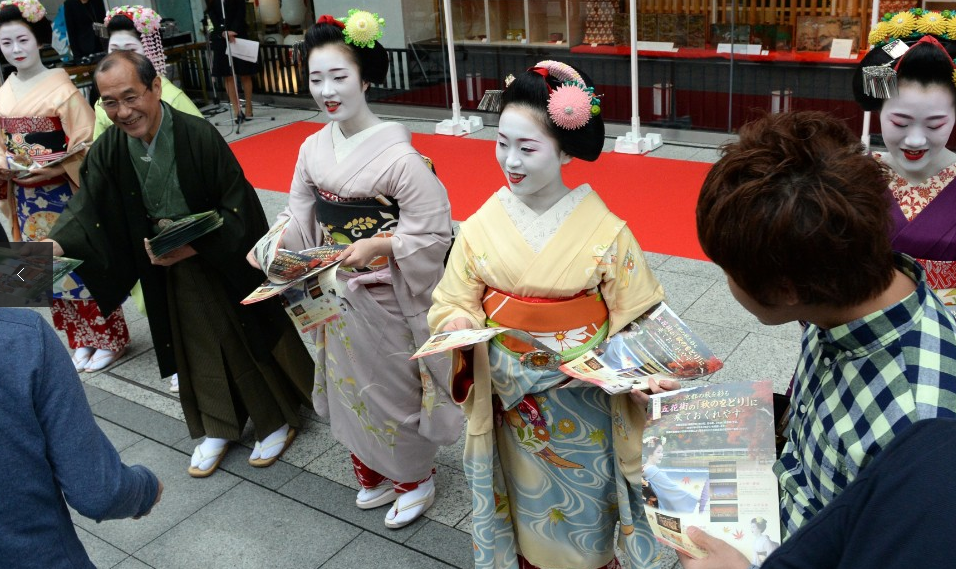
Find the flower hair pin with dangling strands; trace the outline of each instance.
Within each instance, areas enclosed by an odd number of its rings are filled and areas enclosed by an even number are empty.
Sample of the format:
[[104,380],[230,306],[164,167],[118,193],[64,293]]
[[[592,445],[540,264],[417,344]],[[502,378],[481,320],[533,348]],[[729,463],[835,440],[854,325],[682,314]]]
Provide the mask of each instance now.
[[[873,47],[879,47],[891,57],[891,61],[881,65],[862,67],[864,95],[878,99],[890,99],[898,94],[897,71],[904,56],[910,48],[905,42],[910,41],[914,45],[921,43],[930,43],[941,49],[952,63],[952,58],[936,36],[947,40],[956,39],[956,11],[947,10],[939,12],[916,8],[894,14],[888,13],[874,26],[869,35],[868,40]],[[956,86],[956,62],[951,79]]]

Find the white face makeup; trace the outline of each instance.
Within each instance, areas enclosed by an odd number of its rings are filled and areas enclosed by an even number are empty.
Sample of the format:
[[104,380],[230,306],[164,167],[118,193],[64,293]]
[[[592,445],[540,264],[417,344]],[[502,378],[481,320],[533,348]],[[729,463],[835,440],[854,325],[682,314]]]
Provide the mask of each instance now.
[[126,30],[114,31],[110,36],[108,44],[108,52],[112,53],[115,51],[133,51],[142,55],[146,55],[143,45],[138,36],[134,32]]
[[956,156],[944,147],[955,125],[956,109],[951,90],[941,85],[926,86],[905,80],[899,86],[899,96],[886,100],[883,104],[880,115],[883,137],[891,158],[888,162],[897,173],[913,183],[921,183],[956,161]]
[[558,142],[541,125],[531,110],[519,105],[510,105],[500,115],[496,151],[496,157],[513,194],[532,209],[540,210],[531,204],[543,204],[545,210],[552,205],[569,191],[563,182],[561,168],[569,159],[558,147]]
[[10,22],[0,26],[0,51],[8,62],[16,68],[18,72],[29,70],[41,65],[38,44],[32,31],[24,24],[17,22]]
[[362,129],[353,129],[349,123],[356,119],[360,121],[367,115],[371,114],[364,95],[368,85],[362,81],[359,68],[346,52],[344,47],[337,45],[328,45],[312,50],[309,56],[309,89],[319,108],[327,113],[329,119],[340,122],[339,127],[349,135]]

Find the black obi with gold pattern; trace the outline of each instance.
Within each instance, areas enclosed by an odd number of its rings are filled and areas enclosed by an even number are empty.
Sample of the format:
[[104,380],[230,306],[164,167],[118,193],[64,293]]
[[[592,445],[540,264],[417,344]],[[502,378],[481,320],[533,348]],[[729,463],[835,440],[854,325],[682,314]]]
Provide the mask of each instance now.
[[[360,239],[378,237],[391,237],[398,223],[400,210],[399,206],[383,197],[384,201],[389,201],[388,206],[375,198],[343,198],[323,190],[315,190],[316,199],[315,212],[316,218],[325,230],[327,244],[350,244]],[[377,270],[389,265],[386,257],[376,257],[366,268],[354,270],[362,271]]]

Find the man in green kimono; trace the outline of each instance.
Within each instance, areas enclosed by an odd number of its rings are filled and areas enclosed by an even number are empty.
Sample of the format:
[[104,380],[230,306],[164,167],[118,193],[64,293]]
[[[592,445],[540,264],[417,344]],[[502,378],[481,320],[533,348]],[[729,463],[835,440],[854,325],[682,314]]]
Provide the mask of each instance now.
[[[270,466],[295,438],[299,404],[310,402],[314,364],[280,305],[270,300],[243,307],[239,302],[261,283],[262,274],[248,265],[243,257],[269,228],[261,204],[230,149],[216,129],[205,120],[178,112],[161,101],[161,81],[148,59],[131,51],[117,51],[103,59],[95,73],[103,107],[114,124],[94,143],[81,169],[81,188],[50,234],[55,253],[84,260],[78,272],[106,313],[118,306],[137,279],[141,281],[157,358],[162,376],[180,373],[180,398],[191,436],[206,437],[192,455],[189,473],[196,478],[213,474],[231,442],[238,440],[248,417],[254,422],[257,442],[249,461],[254,466]],[[158,234],[160,222],[214,209],[224,219],[222,226],[163,256],[154,256],[145,241]]]

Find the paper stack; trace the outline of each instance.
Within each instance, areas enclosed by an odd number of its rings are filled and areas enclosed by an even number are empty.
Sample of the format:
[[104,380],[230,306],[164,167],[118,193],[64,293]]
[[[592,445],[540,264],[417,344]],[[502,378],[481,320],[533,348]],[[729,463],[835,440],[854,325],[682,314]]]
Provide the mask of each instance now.
[[[160,233],[154,238],[149,240],[149,244],[154,256],[159,257],[191,242],[197,238],[210,232],[222,226],[223,220],[215,210],[190,215],[175,221],[164,220],[160,221]],[[163,221],[167,222],[164,226]]]

